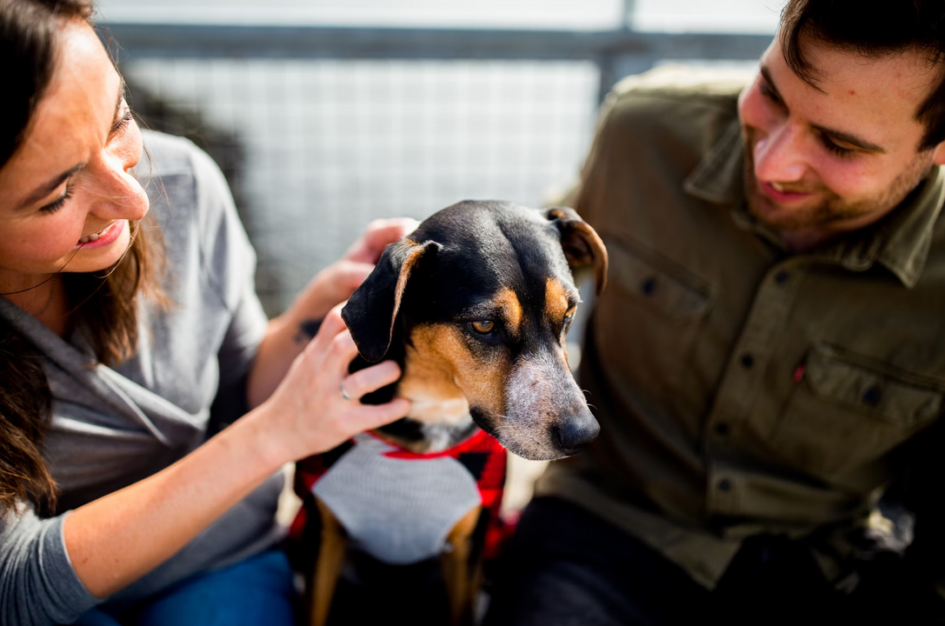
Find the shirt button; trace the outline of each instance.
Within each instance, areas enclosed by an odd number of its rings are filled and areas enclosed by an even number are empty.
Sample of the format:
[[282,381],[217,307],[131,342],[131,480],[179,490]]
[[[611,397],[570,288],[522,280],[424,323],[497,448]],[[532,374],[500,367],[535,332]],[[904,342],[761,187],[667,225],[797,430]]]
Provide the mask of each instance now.
[[732,486],[731,481],[727,478],[721,478],[716,484],[717,488],[723,492],[727,492],[731,490]]
[[721,422],[714,425],[714,430],[716,434],[723,437],[728,435],[731,430],[729,424],[724,422]]
[[785,270],[779,270],[774,277],[776,284],[782,285],[788,281],[789,277],[789,273]]
[[657,286],[657,282],[655,278],[651,277],[644,280],[641,286],[642,293],[648,296],[653,294],[656,290]]
[[740,360],[741,365],[746,369],[751,369],[754,363],[754,356],[750,353],[745,353],[741,355]]
[[880,388],[875,385],[868,388],[864,393],[861,400],[867,405],[873,407],[877,406],[881,400],[882,394]]

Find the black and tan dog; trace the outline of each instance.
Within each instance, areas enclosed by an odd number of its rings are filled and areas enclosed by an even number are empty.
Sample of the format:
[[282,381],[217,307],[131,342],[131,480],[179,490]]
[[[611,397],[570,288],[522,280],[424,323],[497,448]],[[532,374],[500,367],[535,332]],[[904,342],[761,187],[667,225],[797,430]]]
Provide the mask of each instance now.
[[[415,453],[435,453],[452,447],[483,429],[513,453],[528,459],[557,459],[576,453],[597,436],[599,427],[568,367],[565,338],[580,299],[570,269],[586,265],[593,266],[598,292],[604,287],[608,255],[598,235],[569,208],[554,208],[543,212],[508,203],[466,201],[440,211],[422,223],[414,233],[387,248],[375,269],[341,312],[361,354],[353,369],[385,359],[397,360],[404,372],[399,382],[362,400],[376,403],[397,395],[413,402],[410,416],[376,433],[386,442]],[[470,546],[479,511],[475,509],[462,517],[445,539],[450,545],[442,564],[454,623],[468,620],[478,576]],[[315,499],[321,522],[321,543],[311,582],[311,624],[324,624],[344,554],[346,528],[325,501]]]

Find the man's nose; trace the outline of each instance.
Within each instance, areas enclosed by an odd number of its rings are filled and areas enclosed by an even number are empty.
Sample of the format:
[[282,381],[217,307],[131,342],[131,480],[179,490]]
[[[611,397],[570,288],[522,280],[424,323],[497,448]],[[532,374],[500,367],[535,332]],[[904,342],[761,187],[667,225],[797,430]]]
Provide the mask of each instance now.
[[802,130],[789,122],[785,122],[774,129],[765,137],[759,140],[752,146],[754,161],[755,176],[759,181],[783,183],[800,181],[804,176],[807,163],[804,154],[804,139]]

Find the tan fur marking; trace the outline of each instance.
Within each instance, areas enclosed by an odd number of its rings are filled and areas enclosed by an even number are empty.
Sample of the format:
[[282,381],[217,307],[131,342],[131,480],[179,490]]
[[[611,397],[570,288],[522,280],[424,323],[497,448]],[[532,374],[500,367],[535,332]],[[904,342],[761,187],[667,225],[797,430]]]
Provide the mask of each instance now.
[[583,237],[589,246],[592,252],[595,273],[596,289],[596,294],[600,295],[606,285],[609,261],[607,250],[602,240],[593,228],[585,222],[579,222],[575,228]]
[[569,299],[562,283],[557,278],[549,277],[546,282],[545,308],[551,320],[562,321],[569,308]]
[[410,240],[406,240],[415,246],[408,254],[400,270],[395,292],[395,299],[393,313],[391,323],[391,336],[393,333],[393,329],[401,303],[403,294],[410,274],[414,266],[423,254],[426,249]]
[[[438,380],[453,382],[460,389],[470,405],[479,406],[488,412],[501,415],[505,409],[504,385],[512,365],[505,359],[499,359],[483,361],[474,356],[467,347],[462,331],[453,326],[445,324],[430,324],[415,328],[412,337],[417,362],[423,361],[430,372],[438,371],[443,373]],[[446,388],[437,386],[437,390]]]
[[519,334],[522,317],[522,308],[518,298],[514,291],[507,287],[503,287],[494,299],[495,304],[502,310],[507,325],[515,336]]
[[397,396],[410,400],[412,404],[408,417],[417,421],[431,423],[459,423],[469,416],[469,405],[463,392],[453,381],[451,370],[443,367],[442,361],[429,359],[429,355],[421,356],[415,347],[407,345],[404,368],[404,374],[398,384]]

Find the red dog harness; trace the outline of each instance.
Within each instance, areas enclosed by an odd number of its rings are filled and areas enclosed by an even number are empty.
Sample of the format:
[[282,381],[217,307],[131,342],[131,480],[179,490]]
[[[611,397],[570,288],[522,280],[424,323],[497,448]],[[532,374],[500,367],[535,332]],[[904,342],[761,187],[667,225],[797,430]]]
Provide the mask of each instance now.
[[499,517],[507,466],[506,450],[492,437],[482,430],[447,451],[427,454],[410,452],[372,433],[362,433],[336,450],[297,462],[294,490],[303,500],[304,506],[292,524],[289,536],[300,541],[309,515],[317,515],[315,495],[327,505],[345,528],[354,544],[380,561],[395,564],[414,563],[440,554],[444,550],[447,533],[473,508],[481,505],[488,513],[484,550],[486,559],[494,556],[509,530]]

